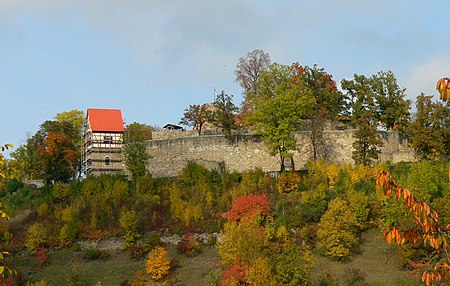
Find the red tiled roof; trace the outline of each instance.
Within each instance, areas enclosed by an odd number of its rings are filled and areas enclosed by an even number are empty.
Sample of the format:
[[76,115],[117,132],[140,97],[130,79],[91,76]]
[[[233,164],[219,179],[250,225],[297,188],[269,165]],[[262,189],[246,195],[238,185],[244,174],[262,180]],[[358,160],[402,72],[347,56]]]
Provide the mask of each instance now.
[[95,132],[107,131],[108,132],[124,132],[124,127],[121,110],[115,109],[87,109],[87,119],[89,120],[90,128]]

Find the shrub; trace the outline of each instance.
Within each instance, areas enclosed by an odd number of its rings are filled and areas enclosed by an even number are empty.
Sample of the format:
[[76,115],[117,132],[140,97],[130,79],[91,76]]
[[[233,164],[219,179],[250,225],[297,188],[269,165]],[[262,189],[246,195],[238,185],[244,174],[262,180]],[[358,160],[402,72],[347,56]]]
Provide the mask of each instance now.
[[149,254],[149,256],[146,262],[146,271],[150,276],[152,280],[158,281],[165,277],[165,276],[169,274],[171,261],[167,258],[167,250],[161,246],[156,246]]
[[151,250],[157,246],[159,246],[163,245],[163,244],[159,236],[160,235],[155,234],[151,234],[145,243],[146,252]]
[[136,274],[131,285],[132,286],[146,286],[147,280],[145,276],[145,272],[141,270],[139,270]]
[[121,214],[119,221],[120,225],[123,229],[124,233],[122,237],[124,240],[126,248],[127,247],[134,245],[136,240],[141,236],[138,231],[138,218],[135,211],[126,211]]
[[89,261],[101,259],[105,259],[110,257],[110,255],[108,252],[95,248],[89,248],[88,250],[87,248],[84,257],[85,259]]
[[25,241],[25,245],[28,250],[33,253],[40,247],[43,247],[48,241],[49,235],[45,227],[40,223],[35,223],[29,227],[27,231],[28,236],[26,240]]
[[289,193],[298,190],[301,180],[300,176],[295,172],[282,172],[280,176],[277,183],[279,193]]
[[35,253],[35,254],[39,259],[39,263],[42,268],[48,260],[48,249],[44,248],[38,248]]
[[241,285],[245,285],[247,272],[248,271],[247,267],[244,263],[240,262],[239,262],[232,265],[226,269],[224,270],[221,284],[222,286]]
[[190,257],[194,256],[200,253],[201,251],[201,247],[200,243],[197,239],[193,233],[188,233],[184,235],[183,234],[182,240],[178,243],[177,248],[177,252],[181,254],[184,254]]
[[143,244],[138,244],[128,248],[129,253],[131,258],[137,260],[143,257],[148,251],[145,245]]

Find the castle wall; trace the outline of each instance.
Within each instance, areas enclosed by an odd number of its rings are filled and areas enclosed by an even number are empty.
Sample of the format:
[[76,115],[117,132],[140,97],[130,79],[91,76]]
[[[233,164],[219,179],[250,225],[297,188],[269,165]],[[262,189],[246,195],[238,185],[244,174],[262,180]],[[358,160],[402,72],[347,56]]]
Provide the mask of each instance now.
[[[234,136],[229,140],[222,135],[206,135],[198,136],[196,131],[160,131],[159,133],[166,132],[165,136],[161,135],[154,136],[154,140],[148,141],[148,151],[152,157],[149,161],[148,170],[156,177],[176,176],[189,161],[195,161],[210,169],[219,168],[223,163],[228,170],[241,172],[259,167],[264,171],[268,172],[279,171],[280,165],[277,156],[270,156],[260,136],[255,134],[238,135]],[[354,130],[334,130],[325,132],[325,138],[328,161],[339,163],[353,163],[352,157],[354,134]],[[380,157],[380,161],[390,161],[394,163],[405,161],[409,162],[415,160],[413,150],[400,141],[398,134],[394,132],[381,132],[384,143]],[[300,152],[294,152],[295,169],[304,169],[312,155],[309,137],[307,132],[300,132],[295,135],[301,146]],[[185,137],[176,137],[181,135],[190,134]]]

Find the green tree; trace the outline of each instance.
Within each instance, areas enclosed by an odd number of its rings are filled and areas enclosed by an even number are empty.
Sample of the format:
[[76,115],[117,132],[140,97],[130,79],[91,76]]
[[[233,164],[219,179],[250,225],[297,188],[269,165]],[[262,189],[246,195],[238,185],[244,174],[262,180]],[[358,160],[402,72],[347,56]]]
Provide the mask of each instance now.
[[180,124],[186,125],[187,126],[191,126],[196,130],[197,130],[199,135],[201,135],[201,132],[204,124],[207,120],[208,110],[208,106],[207,104],[204,104],[200,105],[190,105],[189,108],[186,108],[183,116],[180,120]]
[[396,130],[405,135],[410,116],[410,111],[411,101],[405,99],[406,95],[406,89],[399,87],[394,73],[390,71],[386,72],[381,71],[371,77],[372,84],[371,82],[372,89],[377,105],[378,119],[382,126],[383,126],[388,130]]
[[285,170],[285,158],[293,158],[293,151],[298,150],[299,145],[295,137],[295,133],[299,128],[301,120],[305,115],[307,109],[311,106],[313,99],[310,89],[307,88],[303,79],[296,72],[298,71],[293,67],[273,63],[259,78],[257,84],[257,93],[253,94],[249,94],[249,99],[253,101],[255,105],[254,109],[248,116],[247,124],[255,127],[257,131],[261,135],[270,155],[279,157],[281,171]]
[[140,177],[146,175],[148,172],[147,168],[148,160],[151,158],[147,148],[147,144],[145,142],[152,139],[152,130],[150,126],[143,124],[134,122],[134,123],[127,125],[124,135],[124,143],[123,153],[124,151],[125,164],[127,168],[130,172],[133,179],[135,181]]
[[213,105],[212,111],[210,111],[207,117],[207,121],[221,130],[227,137],[231,136],[231,132],[238,127],[235,122],[235,113],[239,110],[234,104],[232,100],[233,96],[229,95],[222,91],[221,93],[216,95]]
[[341,85],[346,92],[347,96],[350,100],[351,110],[351,117],[352,125],[357,129],[355,133],[356,140],[353,144],[354,151],[352,157],[355,161],[356,164],[370,165],[372,161],[378,159],[378,156],[381,151],[380,148],[383,144],[377,131],[378,124],[376,99],[372,87],[373,80],[362,75],[355,75],[353,80],[342,80]]
[[383,144],[383,141],[381,140],[377,130],[377,127],[373,120],[373,117],[370,112],[366,112],[361,114],[361,116],[355,121],[358,127],[354,134],[355,140],[352,145],[354,149],[352,154],[352,158],[356,164],[361,164],[365,166],[371,166],[374,160],[378,159],[378,155],[382,152],[380,148]]
[[432,96],[427,96],[423,93],[417,97],[415,105],[416,107],[416,114],[409,126],[409,143],[415,150],[420,159],[437,159],[442,158],[449,154],[450,148],[450,110],[448,106],[438,102],[433,102]]

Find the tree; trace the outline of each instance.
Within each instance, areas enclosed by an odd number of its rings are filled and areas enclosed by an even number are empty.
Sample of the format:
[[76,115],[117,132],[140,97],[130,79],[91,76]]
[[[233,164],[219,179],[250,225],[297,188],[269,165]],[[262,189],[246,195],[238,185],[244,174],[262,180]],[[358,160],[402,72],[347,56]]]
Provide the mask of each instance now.
[[318,248],[324,251],[325,255],[341,260],[347,258],[351,253],[352,249],[356,246],[358,239],[356,232],[357,226],[357,219],[355,215],[348,206],[348,203],[342,199],[338,198],[329,203],[327,212],[321,218],[317,228]]
[[147,144],[144,142],[152,139],[152,130],[150,126],[143,124],[134,122],[134,123],[127,125],[124,134],[124,145],[123,149],[126,167],[129,170],[134,181],[148,173],[147,168],[148,160],[150,159],[150,155],[147,149]]
[[48,183],[55,182],[66,182],[75,177],[80,165],[80,147],[79,149],[80,136],[73,124],[67,121],[46,121],[41,124],[39,129],[32,137],[28,138],[26,143],[20,147],[10,155],[14,159],[12,164],[18,168],[18,173],[31,178],[44,180]]
[[[77,110],[71,110],[65,112],[57,113],[54,117],[55,120],[59,122],[67,122],[73,125],[74,128],[76,132],[80,137],[81,139],[83,129],[83,125],[85,117],[85,115],[83,111]],[[77,140],[77,144],[81,144],[81,140]]]
[[371,166],[373,161],[374,160],[378,159],[378,155],[382,152],[379,148],[383,145],[383,141],[380,139],[375,123],[373,122],[373,118],[370,112],[361,113],[361,117],[357,120],[358,129],[354,133],[355,138],[356,138],[352,145],[354,149],[352,154],[352,158],[356,164],[361,164],[365,166]]
[[388,172],[380,169],[377,173],[376,185],[381,188],[386,196],[393,197],[398,202],[405,206],[407,210],[413,217],[417,227],[412,229],[400,230],[398,226],[390,226],[384,232],[386,240],[389,244],[395,242],[400,245],[405,243],[406,241],[410,241],[415,244],[428,244],[437,251],[437,260],[434,261],[434,267],[424,272],[422,276],[422,281],[429,285],[434,285],[434,282],[444,281],[450,279],[450,257],[448,247],[448,241],[450,238],[450,224],[445,226],[440,223],[438,213],[432,209],[425,202],[416,200],[412,192],[402,187],[397,185]]
[[231,131],[237,128],[235,121],[235,116],[234,114],[238,109],[232,101],[232,95],[228,95],[223,91],[219,94],[217,94],[213,103],[213,109],[208,115],[207,120],[213,125],[220,129],[227,137],[231,136]]
[[259,49],[255,49],[254,51],[248,52],[246,56],[240,58],[235,71],[236,78],[235,80],[240,84],[244,91],[244,101],[242,105],[241,113],[246,113],[248,110],[253,108],[253,104],[252,100],[248,98],[248,94],[255,94],[257,91],[256,87],[256,83],[263,71],[267,70],[271,64],[270,55]]
[[405,99],[406,96],[405,89],[398,86],[395,76],[392,71],[385,72],[381,71],[371,77],[371,85],[377,106],[377,120],[388,130],[396,130],[405,135],[410,116],[409,110],[411,105],[411,101]]
[[255,108],[249,113],[248,117],[247,124],[255,127],[257,132],[261,135],[264,142],[268,149],[269,154],[273,156],[278,155],[279,157],[281,171],[285,170],[285,158],[293,158],[293,151],[298,150],[299,145],[295,137],[295,133],[299,128],[301,119],[305,117],[306,111],[313,104],[313,98],[310,89],[307,88],[303,79],[299,77],[295,66],[286,66],[275,63],[270,66],[268,71],[263,72],[257,83],[257,93],[252,95],[250,98],[255,104]]
[[351,120],[352,124],[357,130],[355,133],[356,140],[353,144],[354,150],[352,158],[354,159],[356,164],[370,165],[372,161],[378,159],[378,154],[382,151],[378,148],[382,147],[382,142],[377,131],[378,122],[377,117],[377,112],[376,99],[372,87],[373,80],[362,75],[355,75],[353,80],[342,80],[341,85],[346,92],[347,96],[350,100],[351,108]]
[[187,126],[191,126],[196,130],[197,130],[199,135],[201,135],[202,128],[207,119],[208,111],[208,106],[207,104],[203,104],[201,105],[190,105],[188,109],[187,107],[183,116],[180,120],[180,124],[186,125]]
[[[12,275],[16,273],[15,270],[4,263],[4,257],[10,254],[2,249],[0,251],[0,283],[3,283],[7,279],[11,280]],[[3,153],[0,153],[0,188],[2,186],[3,180],[10,176],[3,168],[6,164],[6,162]],[[9,220],[9,216],[1,209],[2,205],[0,202],[0,219],[4,219]],[[15,147],[11,144],[6,144],[4,145],[0,145],[0,152],[2,152],[10,148]],[[8,240],[2,235],[0,238],[3,241]]]
[[325,127],[326,120],[336,120],[339,115],[345,112],[346,106],[343,94],[337,90],[336,83],[332,78],[332,75],[328,74],[323,68],[319,68],[316,64],[312,67],[301,67],[297,62],[296,64],[297,68],[305,80],[305,84],[311,91],[314,98],[313,106],[307,110],[305,126],[310,133],[310,137],[313,159],[315,161],[321,157],[325,158],[329,149],[325,141],[323,132]]
[[449,146],[450,140],[450,129],[449,125],[450,121],[450,110],[448,106],[444,106],[441,102],[432,102],[432,96],[426,96],[423,93],[416,98],[416,114],[409,126],[409,143],[415,150],[418,156],[422,159],[437,159],[447,155],[450,150]]

